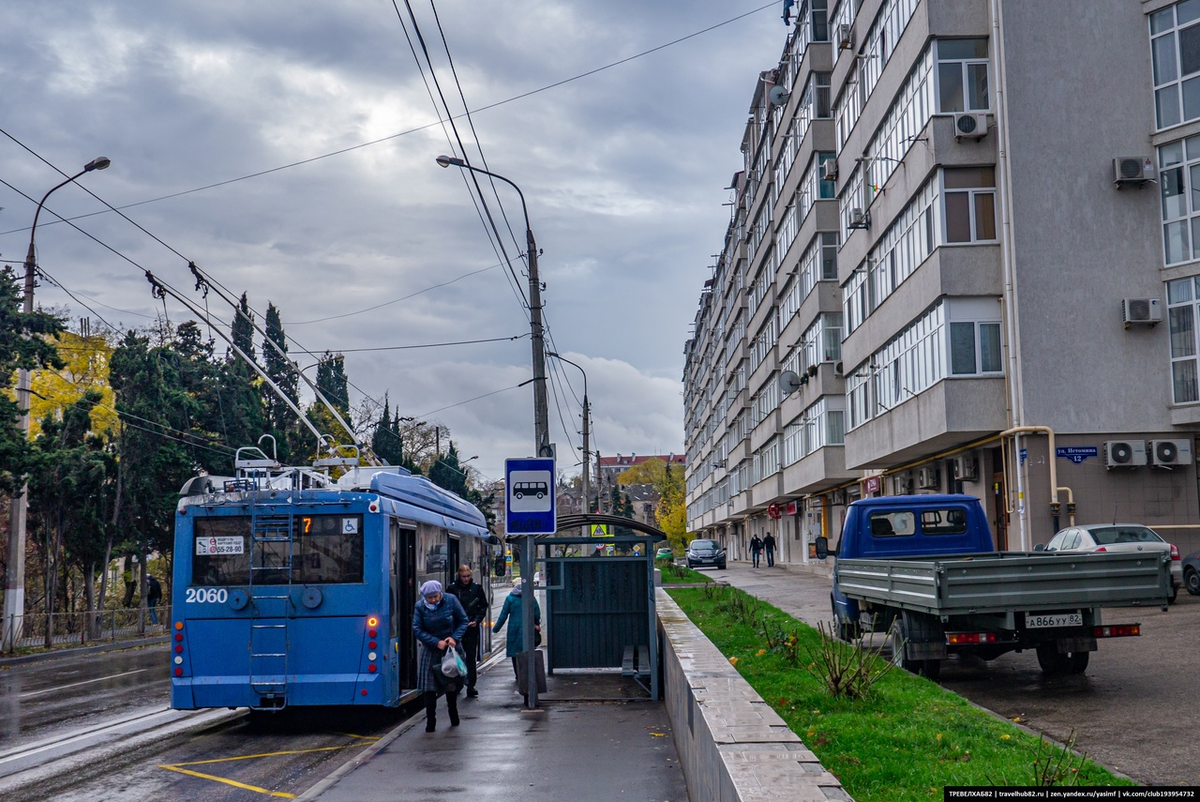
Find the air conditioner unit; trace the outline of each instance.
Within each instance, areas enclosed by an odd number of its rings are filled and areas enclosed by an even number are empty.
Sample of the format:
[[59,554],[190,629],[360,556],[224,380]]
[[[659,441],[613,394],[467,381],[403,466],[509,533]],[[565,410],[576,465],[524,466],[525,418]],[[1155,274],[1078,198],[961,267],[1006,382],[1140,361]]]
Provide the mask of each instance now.
[[836,180],[838,177],[838,164],[836,159],[831,158],[823,163],[822,171],[822,176],[824,180]]
[[1152,440],[1148,442],[1148,456],[1150,465],[1163,466],[1186,465],[1192,464],[1193,460],[1192,449],[1192,442],[1186,438],[1179,440]]
[[912,493],[912,480],[908,473],[900,473],[892,476],[892,487],[893,495],[908,495]]
[[1120,188],[1124,186],[1142,186],[1155,178],[1156,173],[1153,159],[1141,157],[1115,157],[1113,163],[1114,183]]
[[854,44],[854,33],[852,24],[843,23],[838,25],[837,35],[838,49],[841,50],[852,48]]
[[1106,468],[1121,467],[1133,467],[1147,464],[1145,441],[1136,440],[1134,441],[1107,441],[1103,443],[1104,460]]
[[850,229],[865,229],[869,227],[869,212],[861,208],[853,208],[850,213],[850,217],[847,226]]
[[975,482],[979,477],[979,470],[978,461],[973,455],[959,455],[952,460],[951,465],[954,480]]
[[956,139],[967,138],[978,139],[984,137],[988,130],[988,117],[987,113],[967,112],[960,112],[954,114],[954,123]]
[[917,485],[922,489],[940,489],[940,480],[939,471],[936,467],[930,466],[918,468],[917,479]]
[[1123,321],[1127,329],[1133,323],[1154,325],[1163,320],[1162,308],[1158,298],[1127,298],[1122,300],[1122,309]]

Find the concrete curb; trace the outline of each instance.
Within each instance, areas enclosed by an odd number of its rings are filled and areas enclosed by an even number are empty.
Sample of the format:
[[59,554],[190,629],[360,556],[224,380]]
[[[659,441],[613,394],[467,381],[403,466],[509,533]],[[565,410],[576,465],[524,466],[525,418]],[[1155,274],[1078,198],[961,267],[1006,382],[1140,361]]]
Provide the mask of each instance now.
[[92,653],[122,650],[160,644],[166,644],[170,638],[169,634],[152,637],[120,641],[112,641],[86,646],[62,648],[28,655],[0,658],[0,667],[6,667]]

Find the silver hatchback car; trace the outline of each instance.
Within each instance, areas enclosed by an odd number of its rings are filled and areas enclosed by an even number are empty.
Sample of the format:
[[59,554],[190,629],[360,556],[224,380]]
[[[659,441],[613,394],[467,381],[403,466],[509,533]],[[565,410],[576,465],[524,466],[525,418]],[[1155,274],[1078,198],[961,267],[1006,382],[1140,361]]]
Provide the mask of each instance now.
[[1045,547],[1045,551],[1064,552],[1070,551],[1083,552],[1109,552],[1154,551],[1169,552],[1172,587],[1169,600],[1173,602],[1182,583],[1182,563],[1178,548],[1162,539],[1156,532],[1145,525],[1114,523],[1071,526],[1058,532]]

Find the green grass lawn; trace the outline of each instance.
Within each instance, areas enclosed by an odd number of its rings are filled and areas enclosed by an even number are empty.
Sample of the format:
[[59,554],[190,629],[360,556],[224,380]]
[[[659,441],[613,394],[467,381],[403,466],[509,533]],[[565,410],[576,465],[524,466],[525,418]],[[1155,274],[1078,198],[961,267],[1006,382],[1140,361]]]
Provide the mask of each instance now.
[[[807,668],[821,651],[819,632],[760,600],[756,615],[739,614],[728,601],[737,594],[752,599],[736,588],[681,588],[668,591],[683,610],[784,720],[858,802],[943,799],[943,786],[1134,785],[1131,781],[1116,777],[1103,767],[971,706],[966,700],[924,678],[895,669],[878,681],[865,699],[834,698]],[[856,648],[835,642],[833,648]]]
[[655,566],[661,570],[663,584],[699,584],[710,583],[714,581],[712,577],[686,567],[677,565],[665,560],[656,560]]

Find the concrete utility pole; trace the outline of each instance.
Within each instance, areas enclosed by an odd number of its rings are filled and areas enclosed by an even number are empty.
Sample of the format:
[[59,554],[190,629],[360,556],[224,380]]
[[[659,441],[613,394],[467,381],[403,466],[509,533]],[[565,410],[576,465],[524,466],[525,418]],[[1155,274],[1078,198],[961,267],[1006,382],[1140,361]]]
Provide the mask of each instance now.
[[[527,253],[529,272],[532,353],[534,390],[535,446],[538,457],[554,457],[549,438],[544,341],[542,318],[541,288],[537,265],[538,251],[530,223],[524,195],[517,184],[504,176],[467,164],[463,159],[442,155],[435,160],[443,168],[454,166],[501,180],[514,188],[519,196],[526,225]],[[526,536],[523,540],[521,555],[522,580],[522,626],[525,650],[528,654],[527,667],[527,707],[532,709],[537,707],[536,652],[534,645],[534,616],[535,590],[533,581],[535,540],[533,536]]]
[[518,185],[504,176],[467,164],[463,159],[443,155],[436,158],[436,162],[444,168],[454,166],[473,172],[487,175],[507,183],[516,190],[520,199],[526,226],[527,252],[529,273],[532,354],[534,391],[535,445],[537,457],[554,457],[549,438],[547,396],[545,366],[544,333],[542,319],[541,287],[538,271],[538,249],[531,227],[524,195]]
[[[0,651],[14,651],[23,628],[25,586],[24,581],[27,514],[27,482],[12,500],[10,510],[10,534],[8,546],[3,625],[0,635]],[[40,213],[47,199],[53,192],[89,172],[106,169],[111,164],[111,159],[101,156],[90,162],[79,172],[51,188],[42,198],[35,211],[25,265],[23,311],[27,317],[34,311],[33,303],[36,275],[35,233]],[[17,400],[21,415],[21,431],[24,440],[28,440],[30,429],[30,398],[31,386],[29,370],[23,368],[18,371]]]

